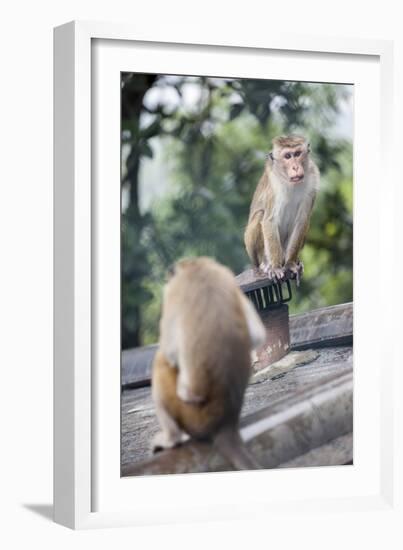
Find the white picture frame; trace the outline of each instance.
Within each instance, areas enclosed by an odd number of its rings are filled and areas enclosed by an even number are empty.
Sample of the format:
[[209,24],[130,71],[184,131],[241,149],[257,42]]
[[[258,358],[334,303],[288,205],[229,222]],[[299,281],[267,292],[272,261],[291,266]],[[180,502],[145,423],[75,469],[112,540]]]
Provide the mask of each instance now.
[[[178,35],[151,36],[133,26],[106,23],[72,22],[55,29],[54,43],[55,113],[55,240],[54,501],[54,521],[72,528],[104,527],[259,516],[310,509],[312,513],[340,510],[382,510],[393,507],[393,427],[389,421],[393,411],[393,349],[386,345],[388,334],[387,316],[391,306],[384,295],[374,290],[364,272],[368,255],[377,266],[390,256],[392,243],[386,237],[391,231],[394,190],[391,183],[380,194],[378,180],[389,181],[393,108],[393,43],[386,41],[276,35],[248,40],[236,37],[224,41],[207,33],[204,43],[195,43],[185,30]],[[264,57],[270,55],[272,71],[278,57],[294,79],[312,80],[314,74],[329,74],[329,81],[344,81],[335,75],[351,74],[349,81],[357,86],[355,109],[354,170],[355,188],[355,243],[361,243],[355,254],[355,344],[354,467],[338,468],[155,477],[120,479],[116,457],[120,454],[118,365],[115,361],[119,345],[117,318],[119,287],[119,211],[113,208],[120,191],[117,168],[116,129],[120,123],[116,110],[116,91],[108,87],[108,71],[133,70],[133,62],[140,72],[180,72],[203,75],[212,62],[226,66],[226,76],[261,75]],[[111,100],[111,118],[97,118],[100,106]],[[101,168],[94,154],[94,146],[105,152]],[[109,329],[106,347],[100,348],[99,336]],[[159,54],[164,50],[169,50],[171,58],[162,62]],[[377,222],[367,227],[367,216],[374,212]],[[97,178],[104,178],[103,192],[97,192]],[[371,136],[367,115],[373,109]],[[94,102],[96,84],[103,90]],[[106,303],[102,297],[106,288],[111,297]],[[365,427],[372,426],[372,435],[365,434]],[[375,314],[379,324],[368,322]],[[367,300],[371,294],[376,297],[371,305]],[[101,121],[94,132],[94,120]]]

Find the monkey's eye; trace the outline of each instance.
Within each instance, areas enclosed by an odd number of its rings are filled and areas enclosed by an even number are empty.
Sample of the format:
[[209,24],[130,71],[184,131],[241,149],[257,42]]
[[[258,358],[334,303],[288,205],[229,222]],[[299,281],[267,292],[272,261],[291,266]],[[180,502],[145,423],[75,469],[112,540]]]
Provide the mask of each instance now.
[[291,158],[291,154],[290,153],[286,153],[284,156],[285,159],[290,159]]
[[298,157],[302,154],[300,153],[302,152],[299,151],[295,152],[294,156],[297,157]]

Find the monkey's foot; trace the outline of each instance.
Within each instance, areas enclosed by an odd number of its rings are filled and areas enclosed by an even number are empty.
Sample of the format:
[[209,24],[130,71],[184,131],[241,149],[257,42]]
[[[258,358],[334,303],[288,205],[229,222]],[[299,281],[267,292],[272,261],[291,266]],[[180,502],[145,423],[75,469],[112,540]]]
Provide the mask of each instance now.
[[286,273],[284,269],[281,267],[277,267],[265,264],[261,264],[261,269],[268,277],[272,282],[277,283],[281,282],[285,280]]
[[297,280],[296,281],[296,285],[299,286],[304,270],[303,262],[299,261],[297,262],[287,262],[285,266],[284,265],[285,272],[289,277],[289,278]]
[[159,431],[153,438],[151,447],[154,454],[161,451],[165,449],[170,449],[178,446],[185,442],[189,439],[188,435],[182,432],[171,434],[164,431]]

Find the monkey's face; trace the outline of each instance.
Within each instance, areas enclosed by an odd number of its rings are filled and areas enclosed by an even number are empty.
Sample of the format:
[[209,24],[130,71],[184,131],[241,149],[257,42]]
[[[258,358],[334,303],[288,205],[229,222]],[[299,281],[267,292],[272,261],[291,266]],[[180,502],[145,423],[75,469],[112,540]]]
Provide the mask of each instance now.
[[307,148],[301,145],[296,147],[284,147],[276,154],[277,167],[283,177],[290,185],[295,186],[300,185],[304,180],[308,157],[308,152]]

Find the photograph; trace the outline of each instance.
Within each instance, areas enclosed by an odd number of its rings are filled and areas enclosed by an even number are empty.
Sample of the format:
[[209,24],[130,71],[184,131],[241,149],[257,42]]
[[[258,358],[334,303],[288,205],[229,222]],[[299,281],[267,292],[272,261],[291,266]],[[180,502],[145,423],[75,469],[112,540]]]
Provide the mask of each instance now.
[[353,465],[353,143],[354,85],[348,84],[207,76],[121,72],[121,429],[121,477],[263,469]]

